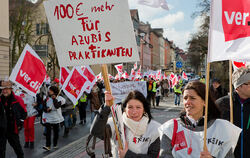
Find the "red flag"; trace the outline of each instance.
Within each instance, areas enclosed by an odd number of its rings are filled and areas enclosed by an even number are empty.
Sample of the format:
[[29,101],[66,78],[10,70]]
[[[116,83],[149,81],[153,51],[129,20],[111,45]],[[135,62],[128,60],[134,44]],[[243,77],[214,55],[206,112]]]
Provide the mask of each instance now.
[[68,97],[73,103],[75,105],[80,97],[81,97],[83,93],[89,85],[88,83],[88,79],[84,76],[80,67],[74,67],[72,71],[70,73],[68,77],[64,83],[62,89]]
[[102,74],[100,72],[96,77],[97,80],[101,79],[102,81]]
[[89,93],[90,93],[90,92],[92,88],[96,82],[96,78],[94,73],[90,67],[88,66],[84,66],[83,68],[82,66],[83,74],[83,75],[87,78],[90,83],[86,89],[86,92]]
[[120,80],[120,75],[118,74],[116,74],[115,78],[116,80]]
[[141,72],[141,66],[140,66],[137,72],[136,77],[137,78],[141,78],[142,73]]
[[35,96],[40,88],[42,84],[45,80],[46,74],[46,70],[42,60],[39,57],[31,47],[27,44],[24,49],[18,61],[11,74],[10,79],[10,80],[16,84],[29,94],[33,96]]
[[62,85],[63,85],[68,76],[70,72],[70,70],[66,67],[60,67],[60,73],[59,80],[61,84]]
[[131,72],[130,76],[130,80],[134,80],[135,78],[136,73],[134,69],[132,69]]
[[175,76],[172,72],[170,75],[170,78],[168,78],[172,81]]
[[119,65],[115,65],[115,67],[119,74],[122,74],[123,70],[123,64],[117,64]]
[[250,62],[242,62],[232,61],[233,66],[234,70],[235,71],[240,68],[243,67],[247,67],[249,64],[250,66]]
[[109,75],[109,79],[114,79],[114,78],[110,73]]
[[161,70],[158,70],[157,72],[156,79],[159,80],[161,79]]
[[174,86],[178,83],[178,79],[176,75],[172,80],[172,86]]
[[128,79],[129,77],[128,73],[125,71],[122,76],[123,78]]
[[134,66],[134,70],[138,69],[137,68],[137,62],[135,62]]
[[185,72],[183,70],[182,77],[184,80],[188,80],[188,78]]

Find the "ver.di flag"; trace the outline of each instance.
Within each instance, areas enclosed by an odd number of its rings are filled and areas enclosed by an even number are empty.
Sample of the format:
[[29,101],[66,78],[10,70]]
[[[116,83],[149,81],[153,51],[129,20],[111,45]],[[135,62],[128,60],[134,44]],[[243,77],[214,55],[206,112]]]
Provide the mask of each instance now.
[[10,80],[25,91],[32,96],[36,96],[36,95],[42,84],[45,80],[46,76],[46,70],[43,62],[33,49],[27,44],[24,49],[21,55],[10,76]]
[[228,60],[243,61],[249,61],[250,59],[250,29],[249,25],[250,17],[249,11],[250,11],[250,0],[211,0],[211,17],[210,24],[209,45],[208,62]]
[[85,90],[86,92],[86,89],[89,85],[88,79],[83,75],[83,72],[81,68],[79,67],[74,67],[71,71],[69,75],[64,83],[62,87],[62,89],[67,96],[73,103],[75,106],[77,102],[82,95]]
[[246,67],[250,65],[250,62],[244,62],[232,61],[232,63],[234,70],[235,71],[240,68],[242,67]]
[[90,67],[91,66],[86,66],[82,67],[83,74],[88,80],[89,84],[87,88],[86,87],[86,92],[89,93],[90,93],[92,88],[96,82],[96,78],[94,73]]
[[66,67],[60,67],[60,72],[59,81],[61,84],[62,85],[63,85],[68,76],[70,72],[70,70]]

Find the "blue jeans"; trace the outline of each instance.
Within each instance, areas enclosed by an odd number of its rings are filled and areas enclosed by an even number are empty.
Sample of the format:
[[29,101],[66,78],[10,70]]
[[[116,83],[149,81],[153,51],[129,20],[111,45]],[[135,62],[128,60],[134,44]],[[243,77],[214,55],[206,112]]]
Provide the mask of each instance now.
[[70,115],[66,115],[65,117],[64,115],[64,124],[65,128],[70,128],[72,125],[72,121]]
[[178,105],[179,107],[180,103],[180,95],[176,95],[175,93],[175,105]]
[[95,111],[91,112],[91,123],[92,123],[95,117],[98,112],[96,109]]

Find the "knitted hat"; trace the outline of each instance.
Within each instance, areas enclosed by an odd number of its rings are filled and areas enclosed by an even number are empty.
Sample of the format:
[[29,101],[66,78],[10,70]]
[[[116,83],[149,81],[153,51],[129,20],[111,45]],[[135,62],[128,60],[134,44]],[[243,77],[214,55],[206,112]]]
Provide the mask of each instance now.
[[237,70],[237,71],[233,73],[233,84],[235,89],[242,85],[242,84],[246,83],[250,81],[250,68],[241,68]]

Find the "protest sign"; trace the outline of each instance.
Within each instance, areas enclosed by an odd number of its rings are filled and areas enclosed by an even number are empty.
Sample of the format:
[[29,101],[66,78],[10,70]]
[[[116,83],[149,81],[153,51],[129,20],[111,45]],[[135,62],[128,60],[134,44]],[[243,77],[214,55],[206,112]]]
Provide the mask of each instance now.
[[10,76],[10,80],[25,91],[32,96],[36,96],[36,95],[42,84],[45,80],[46,74],[46,70],[42,60],[39,57],[31,47],[27,44],[24,49],[20,57],[19,58],[17,63],[12,71],[11,75]]
[[63,0],[65,1],[57,0],[44,1],[45,12],[47,16],[55,45],[56,51],[59,61],[60,66],[76,66],[85,65],[102,64],[124,62],[130,62],[139,61],[139,58],[133,25],[131,19],[127,0],[123,0],[119,1],[115,0],[104,1],[96,0]]
[[147,96],[147,91],[146,82],[144,81],[137,81],[133,82],[131,81],[129,82],[123,82],[115,83],[111,83],[112,94],[115,98],[115,103],[119,103],[122,102],[123,99],[125,99],[129,92],[134,91],[132,90],[137,90],[141,92],[146,98]]

